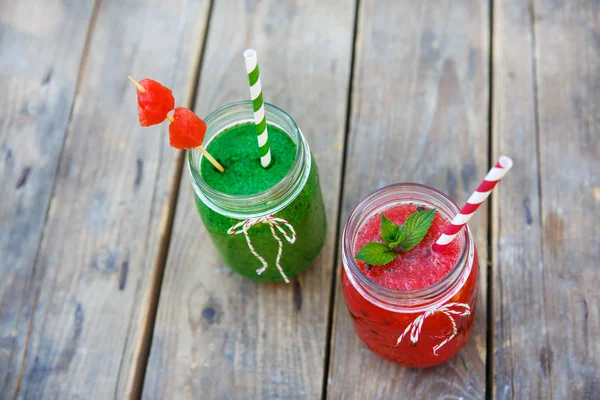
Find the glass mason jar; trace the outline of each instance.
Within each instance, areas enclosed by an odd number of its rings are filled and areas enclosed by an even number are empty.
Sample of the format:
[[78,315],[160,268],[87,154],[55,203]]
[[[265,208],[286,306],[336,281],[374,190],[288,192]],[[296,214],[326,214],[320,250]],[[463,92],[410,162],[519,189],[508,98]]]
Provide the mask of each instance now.
[[373,216],[392,206],[405,203],[419,204],[434,209],[450,221],[460,210],[448,196],[428,186],[410,183],[402,183],[386,187],[371,194],[354,209],[344,229],[342,239],[342,290],[357,334],[370,350],[382,357],[409,367],[426,367],[440,364],[455,355],[464,345],[472,328],[475,312],[478,268],[477,255],[472,236],[468,228],[461,231],[455,240],[460,240],[461,252],[458,260],[448,274],[432,286],[415,290],[400,291],[381,286],[365,276],[354,260],[354,248],[359,232],[366,221]]
[[[288,134],[296,146],[295,158],[289,171],[280,181],[267,190],[251,195],[231,195],[215,190],[204,181],[201,174],[202,154],[196,149],[188,151],[188,165],[195,194],[195,201],[202,220],[216,248],[229,267],[241,275],[258,281],[277,281],[298,275],[309,267],[324,245],[326,233],[325,214],[317,167],[308,145],[299,128],[290,116],[275,106],[265,103],[266,118],[269,126],[275,126]],[[224,131],[241,124],[254,124],[253,110],[251,101],[244,101],[226,105],[211,113],[205,120],[207,127],[204,146],[209,147],[211,141]]]

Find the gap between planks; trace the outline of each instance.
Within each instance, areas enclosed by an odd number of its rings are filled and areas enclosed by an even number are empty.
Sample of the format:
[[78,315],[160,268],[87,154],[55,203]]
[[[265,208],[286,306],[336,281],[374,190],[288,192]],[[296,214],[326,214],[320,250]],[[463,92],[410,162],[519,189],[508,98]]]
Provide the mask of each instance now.
[[[494,277],[493,272],[494,260],[496,260],[497,249],[495,245],[497,242],[498,232],[497,221],[494,217],[499,217],[499,211],[496,193],[489,198],[487,243],[488,246],[486,267],[487,271],[487,317],[486,322],[487,326],[486,337],[486,371],[485,395],[486,399],[493,399],[494,377],[494,332],[493,281]],[[488,61],[488,152],[488,167],[491,168],[494,164],[494,157],[499,157],[495,152],[495,144],[493,140],[494,82],[494,12],[495,0],[490,0],[489,7],[489,41],[488,46],[489,50]]]
[[[148,313],[148,320],[142,338],[141,351],[135,371],[132,398],[141,399],[151,346],[163,279],[171,240],[171,236],[183,172],[186,151],[179,151],[171,185],[171,193],[169,199],[169,211],[165,223],[165,234],[160,240],[158,256],[156,261],[155,274],[150,296],[151,302]],[[190,81],[191,89],[185,103],[191,111],[195,108],[202,65],[204,58],[214,3],[215,0],[209,0],[207,20],[197,59],[192,71]]]
[[346,120],[344,130],[344,143],[342,155],[340,177],[340,186],[338,196],[338,211],[336,216],[335,225],[336,232],[335,239],[335,246],[333,254],[333,263],[328,311],[326,328],[324,365],[322,387],[322,400],[327,400],[329,370],[331,357],[333,334],[337,278],[337,265],[339,257],[339,251],[342,245],[340,241],[342,230],[343,200],[346,172],[348,145],[348,141],[350,130],[352,103],[352,96],[355,60],[357,41],[360,0],[356,0],[354,10],[354,26],[352,38],[352,49],[347,90],[348,95],[347,99]]
[[[540,249],[542,249],[540,256],[542,265],[545,265],[544,256],[544,244],[543,223],[541,218],[543,214],[542,179],[541,150],[539,115],[538,82],[538,72],[536,52],[537,46],[537,41],[535,21],[535,0],[529,0],[529,6],[531,33],[531,60],[532,82],[534,114],[534,125],[536,152],[537,157],[538,197],[539,198],[538,211],[540,218],[540,228],[542,233],[540,236]],[[543,278],[542,283],[544,298],[543,298],[546,327],[546,343],[547,349],[551,349],[549,331],[548,318],[546,281]],[[552,363],[548,361],[548,375],[550,395],[553,398],[552,387]]]
[[38,301],[40,288],[35,288],[31,287],[35,284],[36,268],[38,264],[38,259],[46,231],[45,229],[48,219],[49,212],[55,193],[57,178],[59,175],[60,163],[65,147],[66,140],[71,126],[76,99],[81,85],[84,68],[88,58],[92,35],[93,34],[102,0],[95,0],[86,35],[80,63],[75,83],[75,89],[69,113],[68,120],[59,153],[57,167],[55,172],[49,199],[46,209],[42,231],[37,248],[29,283],[26,292],[35,291],[34,297],[30,314],[28,328],[18,375],[14,393],[14,399],[17,399],[25,368],[27,354],[34,317]]

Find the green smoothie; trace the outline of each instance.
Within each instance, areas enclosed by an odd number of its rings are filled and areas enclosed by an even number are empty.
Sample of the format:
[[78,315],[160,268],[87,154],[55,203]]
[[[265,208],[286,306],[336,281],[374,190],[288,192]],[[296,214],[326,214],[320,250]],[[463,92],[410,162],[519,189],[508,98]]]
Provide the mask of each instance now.
[[272,187],[280,181],[289,172],[296,155],[296,145],[287,134],[276,127],[269,127],[269,139],[271,144],[272,164],[266,169],[261,166],[256,136],[256,127],[252,124],[241,124],[218,135],[209,145],[207,151],[221,163],[225,169],[224,173],[219,172],[207,159],[203,159],[201,170],[202,177],[208,185],[221,192],[233,195],[247,195],[259,193]]
[[[260,164],[255,125],[248,123],[244,123],[230,128],[218,134],[207,147],[207,151],[223,165],[226,171],[222,173],[218,172],[206,159],[202,160],[200,174],[205,183],[217,191],[230,195],[241,196],[253,195],[270,189],[283,180],[287,179],[297,154],[297,147],[289,135],[276,126],[268,125],[272,159],[271,165],[265,170]],[[289,243],[275,226],[275,232],[283,243],[280,265],[288,278],[298,275],[308,268],[324,245],[326,230],[325,213],[316,164],[310,156],[310,172],[287,206],[275,213],[273,217],[291,224],[296,235],[295,243]],[[265,223],[254,224],[246,231],[254,249],[269,265],[260,276],[256,271],[264,265],[251,251],[243,234],[229,234],[228,230],[245,219],[228,217],[206,205],[196,194],[196,204],[202,219],[216,247],[226,262],[233,270],[246,277],[257,280],[282,280],[283,278],[276,266],[276,260],[279,249],[279,243],[274,237],[270,226]],[[281,224],[282,228],[289,233],[288,227]]]

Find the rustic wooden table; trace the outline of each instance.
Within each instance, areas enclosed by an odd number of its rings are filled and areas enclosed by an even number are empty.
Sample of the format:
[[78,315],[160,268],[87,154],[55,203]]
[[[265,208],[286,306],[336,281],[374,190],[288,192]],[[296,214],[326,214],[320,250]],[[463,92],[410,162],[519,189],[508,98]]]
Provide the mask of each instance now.
[[[0,390],[2,398],[39,399],[99,399],[137,397],[152,399],[339,399],[510,398],[599,399],[600,390],[600,3],[595,0],[467,0],[451,1],[369,0],[305,1],[155,0],[0,0]],[[183,154],[170,150],[163,127],[145,131],[137,125],[134,91],[126,76],[154,77],[172,88],[179,101],[203,115],[225,103],[249,98],[241,51],[250,45],[259,51],[266,100],[287,110],[301,126],[319,163],[329,223],[326,247],[312,268],[290,284],[259,284],[232,274],[218,257],[195,210]],[[339,232],[354,205],[371,191],[397,181],[416,181],[437,187],[462,204],[499,154],[512,155],[516,166],[470,224],[476,238],[481,267],[476,325],[466,347],[451,361],[437,368],[414,370],[391,364],[370,353],[355,336],[340,290]]]

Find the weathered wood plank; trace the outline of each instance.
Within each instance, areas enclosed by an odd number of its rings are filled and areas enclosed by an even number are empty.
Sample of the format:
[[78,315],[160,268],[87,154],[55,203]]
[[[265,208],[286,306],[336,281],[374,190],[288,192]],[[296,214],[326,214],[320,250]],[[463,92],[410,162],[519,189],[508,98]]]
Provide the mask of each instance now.
[[534,2],[537,69],[541,188],[541,204],[543,247],[545,307],[548,318],[548,350],[540,354],[541,362],[547,360],[553,398],[596,399],[600,390],[600,296],[598,289],[600,285],[600,226],[598,218],[600,209],[600,3],[594,0],[564,1],[539,0]]
[[36,294],[19,398],[125,398],[141,389],[141,380],[145,359],[143,347],[149,336],[148,319],[160,272],[161,240],[167,228],[179,156],[168,147],[166,127],[144,130],[137,123],[135,93],[126,75],[154,77],[174,89],[180,104],[189,97],[206,23],[209,5],[208,1],[134,1],[110,0],[101,2],[85,62],[59,170],[31,291]]
[[[343,224],[356,203],[374,190],[388,184],[403,181],[416,181],[436,187],[447,193],[458,203],[464,202],[488,168],[488,108],[489,2],[470,1],[432,2],[361,0],[358,26],[357,49],[352,92],[352,111],[343,202]],[[453,359],[439,367],[422,370],[408,369],[383,360],[369,351],[360,341],[354,331],[345,305],[338,278],[328,394],[331,399],[410,398],[435,398],[444,397],[482,398],[485,392],[487,215],[485,204],[470,222],[479,252],[480,276],[476,323],[466,347]]]
[[197,214],[187,173],[183,177],[162,291],[144,390],[143,398],[272,399],[313,399],[321,397],[324,369],[324,358],[335,239],[335,230],[340,181],[354,20],[354,1],[334,2],[311,0],[298,4],[276,0],[240,2],[218,0],[214,3],[200,83],[197,110],[201,116],[223,104],[249,97],[242,53],[247,46],[258,50],[265,100],[288,111],[305,133],[319,166],[329,225],[326,246],[312,268],[291,284],[261,284],[233,275],[218,257]]
[[60,1],[39,0],[26,2],[0,1],[0,85],[2,92],[0,99],[0,206],[0,393],[12,396],[16,388],[27,335],[28,324],[18,324],[19,320],[28,320],[26,303],[31,300],[27,293],[41,239],[61,151],[74,99],[79,68],[94,7],[94,1],[77,1],[69,7]]
[[492,223],[494,228],[492,243],[494,265],[493,270],[493,376],[492,397],[499,399],[527,398],[532,399],[549,399],[551,390],[549,370],[548,334],[547,330],[548,318],[544,304],[544,266],[542,260],[542,235],[540,215],[539,172],[535,96],[534,40],[531,9],[529,3],[516,0],[494,1],[493,66],[493,124],[492,128],[495,158],[501,154],[511,155],[516,165],[495,192],[493,198]]

